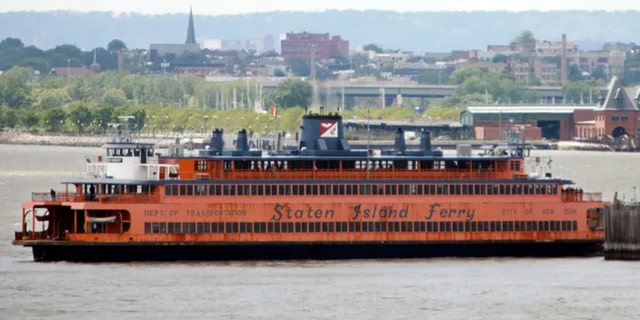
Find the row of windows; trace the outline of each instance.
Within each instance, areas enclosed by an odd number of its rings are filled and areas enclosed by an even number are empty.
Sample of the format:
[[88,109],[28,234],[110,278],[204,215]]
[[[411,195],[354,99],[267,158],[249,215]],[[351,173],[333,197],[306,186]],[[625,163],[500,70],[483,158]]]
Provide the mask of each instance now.
[[340,222],[216,222],[211,223],[201,222],[145,222],[145,233],[169,233],[173,234],[188,233],[194,234],[199,233],[305,233],[334,232],[338,233],[347,232],[502,232],[525,231],[577,231],[577,221],[445,221],[437,222],[415,221],[392,221],[388,222],[374,221],[342,221]]
[[385,185],[373,184],[346,184],[334,185],[328,184],[298,185],[224,185],[190,184],[188,185],[165,185],[165,195],[213,195],[218,196],[255,195],[259,196],[266,195],[374,195],[495,195],[547,195],[556,194],[559,186],[550,184],[416,184],[389,184]]
[[[224,171],[242,170],[261,171],[294,170],[336,170],[340,169],[345,170],[389,170],[393,169],[402,170],[490,170],[495,161],[487,160],[408,160],[404,159],[400,160],[382,160],[371,159],[367,160],[226,160],[222,162]],[[521,168],[521,160],[509,160],[507,165],[507,161],[501,161],[496,165],[504,170],[509,169],[519,171]],[[201,164],[206,160],[199,160],[195,162],[195,171],[202,171],[206,170],[206,165]]]
[[627,121],[628,119],[628,115],[624,114],[619,116],[616,114],[614,114],[610,117],[612,117],[612,121],[618,121],[619,118],[622,121]]
[[145,153],[146,152],[147,157],[151,157],[155,154],[153,149],[148,149],[142,148],[144,149],[134,148],[108,148],[107,151],[107,156],[131,157],[133,156],[136,157],[140,157],[141,153]]

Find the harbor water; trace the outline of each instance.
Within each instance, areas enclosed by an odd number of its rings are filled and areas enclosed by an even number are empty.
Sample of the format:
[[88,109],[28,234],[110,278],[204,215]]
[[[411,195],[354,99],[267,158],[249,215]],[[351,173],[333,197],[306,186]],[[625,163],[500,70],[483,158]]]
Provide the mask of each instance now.
[[[46,192],[51,188],[61,189],[60,182],[83,170],[86,157],[93,158],[101,149],[51,146],[0,145],[0,319],[191,319],[456,319],[640,319],[640,262],[606,261],[601,257],[552,259],[508,258],[469,259],[453,258],[401,260],[293,261],[224,262],[124,263],[87,264],[75,263],[33,263],[30,249],[10,245],[14,231],[20,228],[20,202],[29,198],[32,191]],[[617,190],[621,199],[633,200],[640,195],[640,153],[612,153],[534,150],[531,158],[547,164],[550,156],[554,175],[571,179],[586,192],[603,192],[603,198],[610,201]]]

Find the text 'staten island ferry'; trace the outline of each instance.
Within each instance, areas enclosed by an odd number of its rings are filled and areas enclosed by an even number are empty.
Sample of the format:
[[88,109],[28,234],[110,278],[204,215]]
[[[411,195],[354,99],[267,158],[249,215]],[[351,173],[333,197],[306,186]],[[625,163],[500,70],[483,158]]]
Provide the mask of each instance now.
[[295,151],[265,155],[260,151],[248,149],[246,131],[239,132],[235,150],[224,150],[222,130],[214,130],[210,144],[196,155],[173,154],[164,156],[154,153],[153,145],[133,142],[128,135],[105,145],[106,154],[89,163],[85,177],[62,182],[65,190],[33,193],[31,201],[22,203],[22,230],[15,233],[13,244],[32,247],[35,261],[71,260],[76,261],[268,259],[313,259],[523,255],[528,256],[593,255],[604,238],[599,216],[605,205],[600,194],[583,192],[571,187],[572,181],[552,177],[551,173],[541,171],[536,175],[525,172],[525,151],[522,147],[486,149],[483,155],[443,156],[442,151],[432,151],[429,132],[422,132],[419,150],[407,150],[402,132],[397,135],[394,150],[375,152],[368,150],[352,150],[343,136],[342,119],[338,114],[303,116],[299,146]]

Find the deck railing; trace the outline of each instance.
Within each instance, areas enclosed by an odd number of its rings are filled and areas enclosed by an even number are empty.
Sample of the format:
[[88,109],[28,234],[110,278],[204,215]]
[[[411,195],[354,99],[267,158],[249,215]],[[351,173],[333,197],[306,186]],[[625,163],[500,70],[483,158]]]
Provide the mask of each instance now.
[[115,202],[122,203],[152,203],[159,202],[161,196],[157,194],[96,194],[96,195],[72,193],[56,192],[55,197],[52,193],[39,192],[41,193],[35,192],[32,195],[32,201],[49,201],[72,202],[78,202],[93,201],[103,203]]
[[298,179],[310,179],[321,180],[336,179],[340,180],[357,179],[431,179],[454,180],[477,179],[512,179],[514,175],[513,171],[505,170],[475,170],[473,171],[466,169],[432,170],[393,170],[389,169],[383,170],[350,169],[338,170],[281,169],[274,170],[236,170],[223,172],[222,179],[239,180],[249,180],[258,179],[262,180],[289,179],[293,180]]

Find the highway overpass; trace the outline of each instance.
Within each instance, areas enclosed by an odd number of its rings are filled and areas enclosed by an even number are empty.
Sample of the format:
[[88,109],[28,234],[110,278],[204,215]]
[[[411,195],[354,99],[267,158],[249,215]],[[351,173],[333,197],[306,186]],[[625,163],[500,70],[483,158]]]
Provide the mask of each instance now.
[[[456,86],[450,85],[428,85],[406,84],[384,83],[386,82],[361,84],[362,83],[338,82],[329,82],[325,83],[320,83],[318,90],[325,95],[327,93],[338,98],[344,95],[346,99],[353,97],[380,97],[384,95],[386,101],[395,101],[399,96],[409,98],[428,98],[433,99],[449,97],[455,93]],[[560,87],[553,87],[531,86],[529,88],[534,90],[540,94],[541,102],[551,103],[555,101],[557,104],[564,99],[560,92]],[[279,82],[271,81],[260,81],[265,91],[274,90],[277,86]]]

